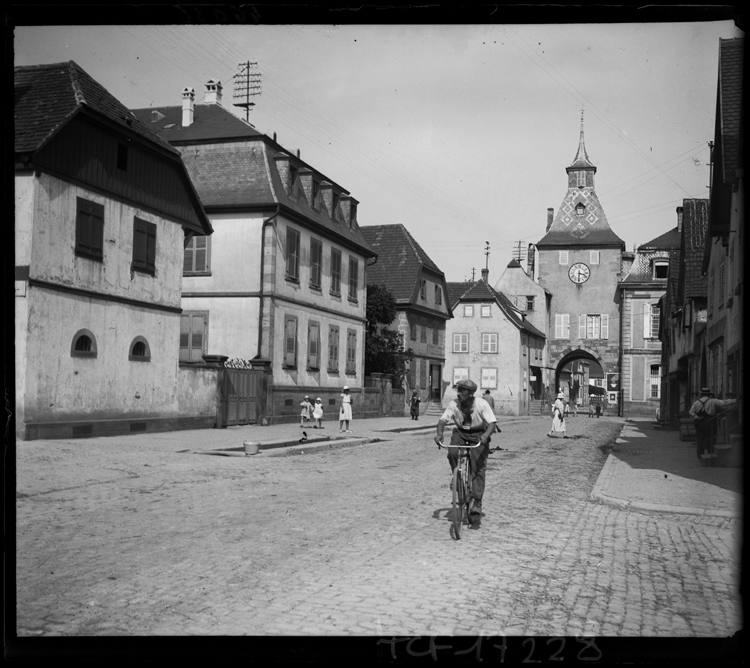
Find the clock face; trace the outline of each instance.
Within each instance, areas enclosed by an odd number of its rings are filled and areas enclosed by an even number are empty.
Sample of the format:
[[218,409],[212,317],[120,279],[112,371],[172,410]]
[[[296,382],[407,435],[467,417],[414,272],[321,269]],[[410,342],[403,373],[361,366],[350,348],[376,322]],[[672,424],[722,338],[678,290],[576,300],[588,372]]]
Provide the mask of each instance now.
[[569,277],[571,281],[577,284],[581,284],[587,281],[590,276],[590,269],[586,264],[579,262],[572,265],[569,270]]

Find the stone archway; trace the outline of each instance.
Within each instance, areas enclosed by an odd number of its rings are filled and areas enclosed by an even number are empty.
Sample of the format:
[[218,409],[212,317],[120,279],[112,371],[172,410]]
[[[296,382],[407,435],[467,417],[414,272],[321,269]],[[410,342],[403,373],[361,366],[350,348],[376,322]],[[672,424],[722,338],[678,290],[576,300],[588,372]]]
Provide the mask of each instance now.
[[562,383],[561,379],[567,366],[574,362],[579,361],[592,362],[601,368],[603,374],[606,370],[606,364],[601,357],[596,351],[584,348],[567,348],[561,352],[556,360],[551,360],[551,365],[554,369],[554,383],[552,395],[554,397],[558,392],[563,391],[568,401],[572,402],[581,397],[584,403],[588,403],[588,383],[584,387],[580,378],[569,381],[568,387],[562,387]]

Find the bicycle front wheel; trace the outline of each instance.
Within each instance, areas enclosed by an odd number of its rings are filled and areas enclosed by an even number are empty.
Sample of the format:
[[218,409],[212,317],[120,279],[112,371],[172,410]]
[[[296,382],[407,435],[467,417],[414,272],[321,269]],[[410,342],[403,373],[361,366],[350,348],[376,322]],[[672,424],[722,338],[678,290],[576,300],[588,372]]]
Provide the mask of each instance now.
[[460,540],[464,517],[465,507],[465,486],[459,465],[455,467],[453,474],[452,485],[452,522],[454,533],[456,540]]

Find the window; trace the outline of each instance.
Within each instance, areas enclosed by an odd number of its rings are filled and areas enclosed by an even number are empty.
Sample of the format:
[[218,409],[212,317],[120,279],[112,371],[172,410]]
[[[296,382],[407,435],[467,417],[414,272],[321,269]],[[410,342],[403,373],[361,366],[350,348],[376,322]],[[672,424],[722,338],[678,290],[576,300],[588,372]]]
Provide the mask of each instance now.
[[593,265],[598,265],[600,261],[600,251],[596,250],[591,250],[590,253],[590,264]]
[[468,368],[462,367],[454,367],[453,372],[453,385],[454,385],[461,380],[468,380],[469,376],[468,375]]
[[567,265],[568,263],[568,251],[559,251],[559,259],[558,261],[560,265]]
[[491,306],[489,305],[481,305],[481,317],[486,318],[492,317],[491,316]]
[[473,305],[464,305],[463,310],[463,316],[466,317],[473,317]]
[[293,316],[285,315],[284,320],[284,356],[283,367],[290,368],[296,368],[297,364],[297,317]]
[[341,291],[341,277],[342,255],[340,250],[332,248],[331,253],[331,294],[340,295]]
[[308,324],[308,347],[307,368],[310,369],[315,370],[319,369],[320,345],[320,326],[318,322],[310,321]]
[[412,341],[416,341],[417,339],[417,331],[418,327],[416,323],[411,323],[410,326],[410,340]]
[[74,336],[71,345],[71,357],[80,357],[97,358],[97,351],[96,340],[92,332],[87,329],[80,329]]
[[183,312],[180,321],[180,341],[179,360],[182,362],[201,362],[207,348],[208,312]]
[[132,266],[134,270],[155,275],[156,236],[156,224],[135,217],[134,222],[133,255]]
[[566,339],[570,338],[569,314],[555,314],[555,339]]
[[424,302],[426,299],[426,280],[422,279],[420,282],[420,297]]
[[286,278],[295,281],[299,281],[300,238],[300,233],[296,230],[292,228],[287,228],[286,237]]
[[659,331],[660,310],[657,303],[653,305],[645,302],[643,312],[644,316],[643,321],[643,339],[658,339]]
[[318,289],[321,287],[322,265],[322,242],[318,239],[312,238],[310,252],[311,257],[310,280],[311,286]]
[[439,306],[440,305],[442,305],[442,291],[441,286],[435,286],[435,304]]
[[655,399],[660,399],[660,365],[651,365],[650,370],[650,398]]
[[150,348],[146,339],[141,336],[136,336],[130,346],[129,361],[133,361],[150,362],[151,358],[150,352]]
[[[579,171],[577,172],[576,173],[576,181],[577,187],[582,188],[580,187],[585,187],[586,183],[586,179],[585,172],[583,171]],[[583,206],[580,204],[579,202],[579,206]]]
[[210,271],[209,255],[210,243],[209,237],[204,235],[196,235],[191,238],[184,251],[183,274],[202,273],[206,273]]
[[498,333],[482,333],[481,338],[481,353],[498,353]]
[[287,192],[290,197],[296,196],[296,191],[295,187],[297,182],[298,168],[291,164],[289,166],[287,188]]
[[127,169],[128,159],[128,149],[127,145],[118,142],[117,155],[117,169],[124,171],[128,170]]
[[349,256],[349,277],[348,288],[349,292],[348,297],[349,301],[356,303],[358,300],[357,289],[358,291],[358,261],[356,258]]
[[653,261],[653,279],[658,280],[668,280],[668,272],[669,266],[668,261]]
[[437,327],[436,327],[432,329],[432,344],[435,345],[439,345],[439,331]]
[[579,202],[576,206],[575,208],[575,212],[576,216],[583,216],[585,213],[585,206],[583,203]]
[[481,368],[481,383],[480,387],[484,389],[497,389],[497,368]]
[[584,339],[608,339],[608,314],[583,314],[579,316],[579,338]]
[[457,334],[459,333],[453,335],[453,352],[458,353],[465,353],[469,351],[468,344],[468,334]]
[[423,325],[421,328],[421,332],[420,341],[422,343],[427,343],[427,333],[428,327]]
[[76,207],[76,221],[75,254],[86,258],[103,261],[103,240],[104,206],[78,197]]
[[355,330],[348,329],[347,332],[346,366],[346,374],[356,374],[356,352],[357,336]]
[[534,311],[534,296],[526,296],[526,310],[529,311]]
[[339,326],[330,326],[329,329],[328,352],[328,371],[337,373],[339,370]]
[[320,210],[320,181],[313,179],[312,184],[312,198],[311,205],[314,210]]

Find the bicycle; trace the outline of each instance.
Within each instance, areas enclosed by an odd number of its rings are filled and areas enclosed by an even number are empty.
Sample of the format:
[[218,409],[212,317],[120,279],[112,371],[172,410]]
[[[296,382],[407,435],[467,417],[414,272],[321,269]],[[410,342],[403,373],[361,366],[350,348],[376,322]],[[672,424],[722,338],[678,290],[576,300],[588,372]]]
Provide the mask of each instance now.
[[471,463],[468,450],[482,445],[481,441],[472,445],[465,440],[465,445],[446,445],[441,442],[437,448],[447,448],[454,447],[458,449],[458,462],[453,471],[451,484],[452,494],[452,527],[456,540],[460,540],[464,520],[469,518],[470,493],[471,489],[470,477]]

